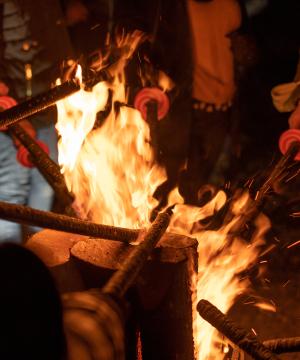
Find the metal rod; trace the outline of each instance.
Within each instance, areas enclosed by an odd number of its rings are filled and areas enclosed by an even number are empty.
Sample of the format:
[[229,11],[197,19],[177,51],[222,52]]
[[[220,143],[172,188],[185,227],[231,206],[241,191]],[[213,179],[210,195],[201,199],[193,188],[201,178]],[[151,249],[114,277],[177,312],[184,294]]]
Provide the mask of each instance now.
[[[282,156],[273,169],[268,177],[258,191],[256,196],[254,200],[249,199],[249,203],[240,216],[239,220],[234,224],[230,231],[230,234],[235,236],[240,234],[241,230],[242,232],[246,223],[247,223],[256,217],[260,211],[262,205],[266,195],[269,190],[274,184],[283,174],[290,162],[293,160],[300,149],[300,142],[293,142],[288,149],[286,153]],[[225,218],[225,223],[228,222]],[[229,213],[229,218],[231,215]]]
[[158,214],[141,243],[134,248],[122,265],[120,269],[116,271],[102,290],[103,293],[110,296],[115,299],[119,299],[124,296],[124,295],[129,288],[135,281],[140,271],[143,267],[148,257],[166,230],[169,224],[172,212],[169,210]]
[[276,360],[280,359],[268,349],[263,343],[259,342],[256,336],[252,333],[240,327],[226,315],[224,314],[207,300],[200,300],[197,306],[197,309],[202,318],[203,318],[219,331],[231,341],[238,346],[248,354],[257,360]]
[[18,122],[47,108],[53,105],[58,101],[80,90],[80,82],[76,80],[69,80],[41,94],[34,97],[0,113],[0,127],[7,127]]
[[260,205],[264,197],[267,192],[282,175],[291,161],[293,161],[296,155],[300,150],[300,141],[296,141],[292,143],[291,144],[285,154],[282,156],[273,169],[271,173],[266,180],[257,193],[257,195],[255,201],[257,205]]
[[0,202],[0,218],[10,221],[35,226],[78,234],[105,239],[127,242],[136,240],[140,231],[139,230],[129,229],[105,225],[98,224],[88,221],[78,219],[68,216],[46,211],[34,209],[23,205],[10,204],[5,202]]
[[300,352],[300,337],[293,337],[289,338],[283,338],[271,340],[268,340],[263,342],[264,346],[265,346],[274,353],[279,354],[283,353]]
[[147,106],[146,119],[150,129],[151,143],[153,149],[156,157],[159,153],[158,138],[158,105],[157,101],[153,100],[150,100],[147,104]]
[[32,162],[37,168],[42,175],[48,183],[53,189],[55,193],[58,200],[65,208],[70,207],[74,200],[73,196],[72,196],[68,190],[63,176],[60,171],[59,165],[50,158],[49,156],[23,128],[19,124],[15,124],[9,127],[10,133],[17,138],[28,151]]

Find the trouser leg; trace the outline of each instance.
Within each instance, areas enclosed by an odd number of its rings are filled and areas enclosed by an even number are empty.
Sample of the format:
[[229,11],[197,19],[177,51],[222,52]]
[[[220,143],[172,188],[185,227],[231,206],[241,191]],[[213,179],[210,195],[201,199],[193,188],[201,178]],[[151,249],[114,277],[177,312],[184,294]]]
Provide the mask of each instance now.
[[[27,204],[31,207],[42,210],[50,211],[53,203],[54,193],[52,188],[40,173],[37,168],[32,168],[30,176],[30,190],[28,199]],[[49,148],[50,153],[50,157],[56,162],[58,157],[57,144],[57,137],[55,129],[53,124],[50,125],[37,130],[37,138],[47,144]],[[36,227],[31,227],[30,230],[34,232],[41,230]]]
[[[22,166],[16,161],[16,150],[10,137],[1,131],[0,136],[0,201],[19,204],[25,204],[28,195],[29,187],[29,169]],[[6,241],[21,242],[22,238],[21,226],[17,223],[0,220],[0,242]]]
[[221,111],[207,112],[198,110],[193,113],[190,140],[188,157],[186,169],[182,174],[180,184],[180,191],[187,203],[197,204],[198,198],[198,192],[200,188],[208,182],[222,150],[229,127],[229,111]]

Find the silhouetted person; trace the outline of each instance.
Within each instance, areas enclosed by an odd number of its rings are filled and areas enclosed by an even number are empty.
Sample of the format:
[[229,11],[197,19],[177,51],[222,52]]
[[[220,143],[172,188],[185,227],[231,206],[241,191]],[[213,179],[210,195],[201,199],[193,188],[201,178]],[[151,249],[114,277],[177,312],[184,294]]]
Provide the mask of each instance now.
[[0,359],[11,360],[58,360],[65,359],[65,344],[62,321],[62,312],[60,298],[55,286],[54,282],[47,268],[37,256],[27,249],[18,245],[8,243],[0,245],[0,285],[1,289],[0,304]]

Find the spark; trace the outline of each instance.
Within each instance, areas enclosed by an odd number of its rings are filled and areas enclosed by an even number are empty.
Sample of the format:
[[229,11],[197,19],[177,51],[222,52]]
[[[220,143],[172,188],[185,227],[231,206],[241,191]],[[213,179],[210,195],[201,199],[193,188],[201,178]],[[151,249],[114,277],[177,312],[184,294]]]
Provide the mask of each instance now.
[[251,331],[255,334],[253,335],[257,336],[257,334],[255,330],[253,329],[255,328],[251,328]]
[[247,301],[249,302],[244,302],[244,305],[251,305],[255,304],[255,301]]
[[285,180],[285,183],[287,183],[293,179],[294,178],[298,176],[299,172],[299,169],[295,174],[291,175],[288,179]]
[[262,257],[273,250],[277,245],[273,244],[271,245],[264,251],[260,254],[260,257]]
[[293,243],[286,247],[289,249],[295,246],[300,244],[300,240],[297,241]]
[[290,282],[292,280],[287,280],[282,286],[282,287],[286,287]]

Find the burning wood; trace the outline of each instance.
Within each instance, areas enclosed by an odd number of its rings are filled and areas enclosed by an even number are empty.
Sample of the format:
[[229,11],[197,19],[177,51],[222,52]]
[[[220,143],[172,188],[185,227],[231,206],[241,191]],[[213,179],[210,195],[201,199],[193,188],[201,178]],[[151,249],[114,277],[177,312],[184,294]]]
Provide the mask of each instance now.
[[[118,305],[129,288],[132,286],[145,263],[149,255],[166,230],[170,221],[170,212],[158,214],[157,218],[146,233],[141,243],[131,252],[121,268],[112,277],[102,290],[105,297],[95,291],[91,293],[69,294],[64,297],[65,310],[64,315],[65,324],[71,348],[71,359],[76,359],[78,355],[74,349],[78,348],[78,343],[81,343],[81,347],[85,348],[85,353],[90,354],[91,348],[97,358],[112,360],[125,359],[125,353],[124,332],[120,318],[122,313]],[[86,332],[86,323],[90,324],[88,328],[93,330]],[[91,326],[93,322],[98,325]],[[99,341],[94,341],[96,337]],[[117,299],[117,303],[113,302]]]
[[4,128],[16,123],[49,107],[55,105],[56,102],[80,90],[80,83],[76,80],[70,80],[47,91],[13,107],[0,113],[0,127]]
[[300,337],[293,337],[289,338],[284,338],[280,339],[268,340],[263,342],[264,346],[271,350],[273,353],[278,354],[296,352],[300,352]]
[[[137,320],[143,355],[143,359],[177,358],[179,360],[194,360],[192,327],[191,276],[197,261],[197,241],[193,239],[169,233],[165,233],[156,247],[146,261],[131,292],[124,297],[127,306],[121,312],[121,318],[128,314],[126,334],[127,339],[135,338]],[[58,284],[61,292],[71,291],[72,293],[86,290],[104,286],[116,270],[121,269],[126,261],[136,249],[136,245],[108,240],[104,241],[50,230],[44,230],[28,240],[26,246],[33,251],[48,265]],[[130,346],[130,354],[127,358],[135,358],[133,354],[137,342],[134,341]],[[98,291],[98,294],[90,294],[95,297],[102,296]],[[96,315],[94,324],[98,326],[98,320]],[[87,332],[82,338],[89,337]],[[105,329],[106,323],[102,332],[107,333]]]
[[64,207],[66,212],[70,215],[75,215],[75,211],[70,207],[74,200],[73,196],[69,192],[66,186],[65,181],[59,167],[39,145],[35,140],[30,137],[22,127],[16,124],[10,126],[9,130],[22,144],[28,151],[30,155],[32,162],[38,169],[45,179],[53,189],[55,193],[60,204]]
[[107,239],[123,241],[127,242],[136,240],[140,231],[134,230],[115,227],[114,226],[102,225],[74,218],[68,216],[45,211],[29,208],[31,207],[0,202],[0,217],[7,220],[29,225],[37,226],[79,234],[102,238],[103,239]]
[[225,315],[207,300],[202,300],[197,304],[197,309],[202,317],[223,334],[230,340],[235,344],[245,351],[256,360],[275,360],[279,358],[270,351],[263,343],[259,342],[257,338],[254,334],[243,329],[234,323],[229,317]]
[[[151,143],[149,126],[137,111],[128,107],[120,107],[118,112],[113,105],[103,125],[94,130],[96,114],[105,108],[110,92],[112,104],[126,103],[125,81],[122,72],[117,71],[113,79],[108,83],[101,82],[93,87],[90,92],[81,91],[58,103],[58,119],[57,128],[60,134],[59,151],[59,160],[68,188],[75,196],[76,209],[82,218],[91,218],[95,222],[131,228],[148,227],[151,212],[159,204],[153,197],[154,191],[165,179],[165,172],[154,161],[153,149],[148,145]],[[199,318],[196,311],[197,299],[204,294],[208,299],[218,301],[218,305],[222,305],[222,310],[227,311],[232,304],[236,295],[248,287],[248,283],[239,279],[238,275],[254,262],[258,255],[262,240],[263,229],[253,240],[252,247],[241,239],[236,237],[226,246],[228,233],[241,216],[241,212],[237,211],[233,218],[218,231],[206,233],[199,224],[199,220],[212,215],[226,204],[226,195],[220,192],[205,208],[195,208],[185,205],[178,193],[171,195],[167,206],[176,204],[169,228],[173,233],[196,237],[199,243],[199,275],[193,274],[194,306],[194,333],[197,359],[205,360],[209,355],[218,357],[217,351],[214,347],[213,332]],[[156,120],[157,112],[154,108],[152,122]],[[245,198],[236,200],[242,203]],[[264,230],[266,225],[259,224]]]
[[170,222],[172,210],[167,211],[159,214],[142,241],[131,253],[124,263],[121,269],[116,272],[102,290],[106,294],[115,298],[122,297],[135,280],[138,274],[144,265],[148,257],[166,230]]
[[[91,82],[89,86],[72,82],[57,88],[76,93],[68,97],[56,95],[55,101],[61,99],[58,103],[59,161],[68,191],[75,196],[74,206],[78,215],[83,219],[91,219],[95,222],[86,221],[14,205],[0,203],[0,216],[5,219],[104,239],[119,240],[123,242],[123,246],[128,250],[126,242],[133,241],[144,234],[138,229],[150,227],[150,215],[157,205],[157,201],[153,198],[153,194],[159,184],[165,180],[165,171],[155,164],[153,150],[150,145],[151,141],[150,131],[157,126],[158,112],[156,103],[148,103],[147,119],[149,123],[145,122],[138,111],[130,107],[113,105],[120,104],[127,104],[127,97],[124,76],[122,72],[125,64],[139,42],[139,38],[125,37],[125,51],[118,62],[109,68],[109,81],[102,81],[96,84]],[[236,296],[246,290],[250,284],[244,279],[240,279],[240,273],[245,271],[256,261],[263,243],[263,237],[270,225],[268,219],[258,212],[267,192],[282,175],[287,165],[299,149],[299,144],[296,144],[284,155],[253,200],[245,193],[233,200],[230,214],[218,230],[208,232],[199,221],[213,215],[223,207],[227,200],[225,193],[221,191],[203,208],[187,206],[176,189],[170,196],[167,206],[176,203],[172,220],[167,213],[160,214],[146,236],[144,242],[130,250],[128,257],[104,287],[103,292],[114,298],[122,298],[134,281],[170,221],[169,230],[179,235],[196,237],[198,242],[198,270],[192,273],[195,357],[199,360],[207,360],[210,356],[219,359],[222,355],[214,344],[219,341],[210,326],[202,320],[196,310],[196,306],[200,298],[204,297],[217,304],[224,313],[231,307]],[[50,105],[53,98],[50,91],[48,97],[35,99],[26,111],[25,103],[10,113],[5,112],[0,115],[0,125],[9,125]],[[191,331],[191,327],[187,326],[189,335],[181,329],[181,336],[187,340],[180,351],[176,352],[180,345],[172,352],[173,358],[190,359],[194,357]],[[156,345],[148,339],[147,332],[151,333],[149,323],[158,323],[144,311],[142,337],[149,350]],[[244,241],[240,236],[242,227],[250,220],[255,220],[257,230],[250,241]],[[70,250],[74,259],[82,249],[102,242],[90,239],[83,244],[79,242]],[[254,344],[265,354],[257,359],[276,359],[275,355],[260,345]],[[93,263],[100,262],[104,247],[97,251],[93,247]],[[96,116],[101,110],[107,118],[99,126],[95,126]],[[185,313],[189,313],[190,299],[182,299],[178,308],[187,302]],[[185,267],[184,296],[188,297]],[[53,178],[59,182],[60,176],[55,169]],[[173,288],[173,299],[182,295]],[[107,112],[107,101],[112,103]],[[163,310],[159,314],[163,319]],[[175,280],[180,280],[181,273]],[[65,202],[71,201],[67,196]],[[177,324],[173,321],[174,329]]]

